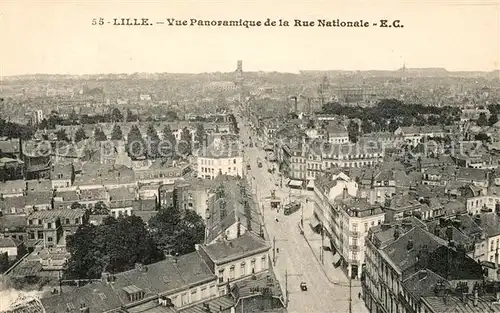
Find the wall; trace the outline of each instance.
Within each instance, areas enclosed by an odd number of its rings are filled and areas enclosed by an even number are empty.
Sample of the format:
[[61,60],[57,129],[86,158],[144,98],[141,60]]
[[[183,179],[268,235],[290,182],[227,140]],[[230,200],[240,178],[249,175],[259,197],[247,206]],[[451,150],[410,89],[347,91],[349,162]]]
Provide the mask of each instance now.
[[236,176],[238,175],[243,176],[243,157],[237,156],[238,157],[224,158],[211,158],[199,157],[197,164],[197,171],[198,177],[205,178],[208,176],[212,179],[219,175],[219,171],[220,172],[225,175]]
[[[260,253],[223,264],[215,265],[215,274],[218,278],[217,280],[218,284],[221,284],[234,281],[246,277],[251,277],[253,268],[255,273],[266,271],[269,269],[269,252],[268,251]],[[252,266],[252,260],[256,261]],[[234,271],[230,271],[232,267],[234,267]],[[223,273],[219,272],[223,269]]]
[[181,292],[173,293],[175,294],[168,295],[175,307],[181,307],[198,302],[204,300],[218,296],[217,287],[215,281],[211,281],[202,284],[198,286],[194,286]]

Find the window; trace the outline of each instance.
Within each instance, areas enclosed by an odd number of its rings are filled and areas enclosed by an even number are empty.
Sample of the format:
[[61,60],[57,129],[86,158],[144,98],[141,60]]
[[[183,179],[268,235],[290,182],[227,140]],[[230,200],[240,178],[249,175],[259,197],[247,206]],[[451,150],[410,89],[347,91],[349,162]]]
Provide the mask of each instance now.
[[35,233],[33,232],[29,234],[29,239],[30,239],[34,240],[35,238]]
[[233,164],[236,164],[236,159],[233,159]]
[[191,291],[191,302],[194,302],[198,301],[197,294],[197,289],[195,289]]
[[43,239],[44,238],[43,233],[42,231],[38,231],[37,235],[38,239]]
[[216,296],[216,290],[215,285],[210,285],[209,290],[210,297],[211,296]]
[[50,229],[52,228],[52,223],[48,222],[50,223],[47,223],[47,228]]
[[222,268],[220,271],[219,269],[218,281],[219,283],[223,283],[224,281],[224,271]]
[[229,279],[232,280],[235,278],[235,267],[234,265],[230,267],[229,275]]
[[52,242],[53,240],[53,238],[51,237],[49,237],[47,238],[48,242]]
[[252,259],[251,262],[251,270],[252,274],[255,273],[255,259]]
[[200,298],[203,299],[209,297],[208,291],[206,287],[201,287],[200,292]]
[[261,257],[261,269],[263,270],[267,268],[267,260],[266,255],[265,255]]
[[187,305],[189,302],[189,295],[188,293],[184,293],[182,296],[182,305]]
[[29,221],[29,225],[33,225],[33,221],[31,218]]
[[70,219],[68,218],[67,217],[65,223],[68,224],[70,224]]
[[243,261],[243,263],[241,263],[240,268],[240,276],[245,276],[246,274],[246,265]]
[[75,218],[75,224],[79,224],[79,218]]
[[[364,223],[364,232],[367,232],[368,230],[368,223]],[[372,224],[373,226],[373,221]]]

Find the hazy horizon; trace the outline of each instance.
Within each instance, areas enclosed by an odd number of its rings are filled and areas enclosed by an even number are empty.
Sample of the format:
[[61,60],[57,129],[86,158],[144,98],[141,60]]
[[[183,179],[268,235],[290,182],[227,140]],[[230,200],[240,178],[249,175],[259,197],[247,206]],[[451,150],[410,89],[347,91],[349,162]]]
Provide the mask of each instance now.
[[[30,73],[9,75],[1,76],[4,78],[23,76],[35,76],[39,75],[54,76],[91,76],[122,75],[146,74],[153,75],[165,74],[174,75],[197,75],[218,73],[223,74],[229,74],[234,72],[235,70],[230,71],[221,71],[199,72],[130,72],[86,73],[77,74],[69,73]],[[257,73],[261,72],[266,73],[292,74],[299,75],[300,71],[323,72],[368,72],[372,71],[389,72],[397,72],[403,68],[398,68],[396,69],[366,69],[362,70],[342,69],[300,69],[295,72],[270,70],[244,70],[244,73]],[[464,70],[466,71],[458,70],[449,70],[443,67],[406,67],[407,70],[418,69],[443,69],[450,73],[461,72],[468,72],[489,73],[497,71],[500,71],[500,69],[484,70]]]
[[[0,33],[3,49],[0,49],[0,76],[6,77],[26,75],[94,75],[148,73],[195,74],[219,72],[226,73],[236,70],[236,60],[243,60],[243,70],[249,72],[266,72],[297,73],[301,70],[310,71],[396,71],[405,64],[407,68],[444,68],[451,72],[462,71],[488,72],[500,69],[500,2],[491,0],[473,2],[443,0],[416,2],[404,2],[392,0],[320,1],[279,0],[271,2],[260,0],[252,2],[170,1],[165,3],[108,1],[97,3],[78,1],[59,3],[45,3],[29,0],[0,3],[0,29],[9,30]],[[357,28],[293,27],[265,27],[253,28],[229,27],[172,27],[157,24],[152,27],[102,26],[92,26],[92,19],[100,17],[108,20],[125,17],[136,18],[146,17],[153,21],[163,21],[167,18],[183,19],[226,20],[246,19],[250,20],[283,19],[290,21],[296,19],[317,21],[319,19],[352,21],[361,20],[375,22],[381,19],[400,20],[404,28],[383,29],[378,27]]]

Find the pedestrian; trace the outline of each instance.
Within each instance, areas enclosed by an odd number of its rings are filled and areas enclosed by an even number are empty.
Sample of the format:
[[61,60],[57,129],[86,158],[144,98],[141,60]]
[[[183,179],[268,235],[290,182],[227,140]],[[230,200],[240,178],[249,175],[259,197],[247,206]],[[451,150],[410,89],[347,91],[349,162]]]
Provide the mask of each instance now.
[[358,297],[360,300],[361,296],[361,292],[358,293]]

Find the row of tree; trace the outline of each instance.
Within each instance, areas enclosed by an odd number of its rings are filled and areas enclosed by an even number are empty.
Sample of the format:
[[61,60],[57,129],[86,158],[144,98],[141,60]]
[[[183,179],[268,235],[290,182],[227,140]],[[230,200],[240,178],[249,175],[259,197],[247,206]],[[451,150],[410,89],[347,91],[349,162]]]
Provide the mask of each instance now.
[[146,225],[141,218],[134,216],[121,217],[117,219],[110,217],[106,218],[101,226],[85,225],[80,226],[76,233],[68,238],[67,247],[71,255],[67,263],[64,276],[68,279],[92,279],[99,278],[102,272],[116,273],[132,269],[136,263],[148,264],[163,260],[165,253],[172,255],[181,255],[195,251],[195,244],[204,243],[205,225],[203,219],[192,209],[183,210],[172,206],[167,208],[162,208]]
[[[461,109],[454,107],[443,107],[425,106],[417,104],[405,104],[398,100],[394,99],[385,99],[380,101],[377,105],[367,108],[348,106],[341,105],[337,103],[328,103],[323,106],[322,111],[324,113],[346,116],[350,119],[360,120],[360,132],[365,133],[384,131],[395,131],[398,127],[411,126],[440,125],[451,125],[460,119]],[[353,131],[356,128],[354,124],[350,127]]]
[[[151,159],[156,159],[162,156],[172,156],[177,144],[177,141],[169,125],[165,125],[162,134],[163,141],[161,140],[153,124],[150,124],[147,130],[147,138],[149,142],[149,147],[136,124],[131,128],[127,138],[127,150],[130,156],[136,159],[141,157],[145,157]],[[184,128],[181,134],[178,150],[179,154],[188,155],[192,154],[192,138],[191,133],[188,128]],[[200,122],[197,126],[195,136],[195,142],[197,146],[206,141],[206,131]],[[109,139],[99,126],[94,127],[94,141],[101,142]],[[116,123],[112,130],[110,140],[123,140],[123,134],[120,126]],[[75,142],[79,142],[88,138],[83,127],[79,127],[75,133],[74,138]],[[58,141],[70,142],[71,141],[64,129],[60,129],[54,133]]]
[[32,138],[35,132],[34,128],[28,125],[24,125],[7,121],[4,119],[0,118],[0,137],[15,138],[20,138],[24,140],[27,140]]
[[[139,116],[133,113],[131,109],[127,109],[124,114],[117,108],[113,108],[110,113],[87,115],[89,114],[77,114],[75,110],[72,111],[67,118],[63,118],[56,111],[52,111],[49,116],[41,121],[39,125],[37,125],[38,129],[55,129],[57,126],[91,124],[106,123],[129,122],[136,122],[140,120]],[[155,120],[162,121],[174,121],[178,120],[177,112],[172,111],[167,111],[159,117],[148,116],[147,121],[151,121]]]
[[498,122],[498,114],[500,114],[500,104],[492,104],[487,107],[490,113],[489,119],[486,114],[487,113],[481,112],[480,114],[477,121],[478,126],[492,126]]

